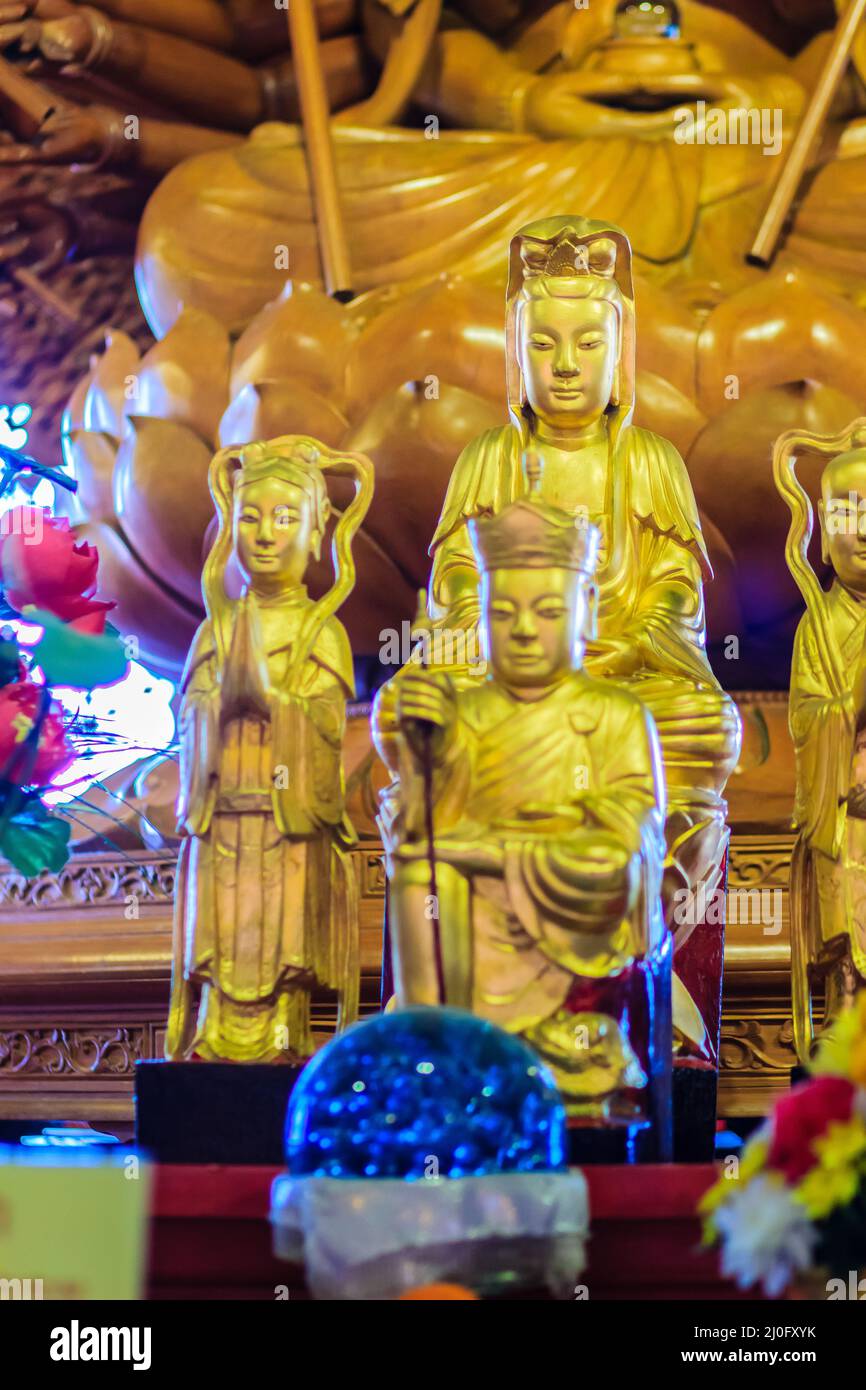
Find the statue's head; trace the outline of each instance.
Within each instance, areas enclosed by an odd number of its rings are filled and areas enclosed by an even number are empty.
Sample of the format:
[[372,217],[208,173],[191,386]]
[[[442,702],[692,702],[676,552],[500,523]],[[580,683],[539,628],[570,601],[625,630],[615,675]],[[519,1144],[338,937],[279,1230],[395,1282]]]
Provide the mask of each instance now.
[[495,516],[471,521],[470,532],[482,580],[482,639],[494,676],[516,691],[540,690],[557,682],[567,672],[580,668],[587,638],[594,634],[596,601],[594,576],[598,555],[599,531],[583,517],[576,518],[531,497],[512,503]]
[[633,398],[633,295],[628,241],[619,229],[581,219],[559,217],[524,228],[511,242],[507,333],[509,404],[513,414],[527,424],[535,423],[560,432],[582,430],[609,415],[618,416],[630,410]]
[[821,498],[818,505],[822,538],[822,558],[830,564],[841,582],[853,592],[866,597],[866,448],[855,448],[833,458],[823,471],[821,482]]
[[[331,535],[331,555],[334,571],[334,584],[313,604],[319,624],[343,602],[353,587],[355,576],[352,541],[367,512],[373,493],[373,465],[365,455],[335,450],[307,435],[283,435],[273,439],[223,447],[212,457],[208,478],[218,520],[217,535],[203,566],[202,591],[206,612],[214,633],[218,663],[224,662],[231,642],[234,602],[227,591],[226,576],[233,551],[250,587],[258,596],[291,597],[302,581],[309,561],[319,559],[331,512],[325,477],[351,481],[354,496],[342,505]],[[291,660],[301,667],[317,629],[310,623]]]
[[238,561],[253,590],[263,592],[280,591],[301,583],[309,560],[319,558],[330,506],[323,476],[317,462],[318,454],[314,446],[303,440],[280,452],[270,450],[267,443],[251,445],[243,452],[242,467],[235,471],[233,482],[232,535]]

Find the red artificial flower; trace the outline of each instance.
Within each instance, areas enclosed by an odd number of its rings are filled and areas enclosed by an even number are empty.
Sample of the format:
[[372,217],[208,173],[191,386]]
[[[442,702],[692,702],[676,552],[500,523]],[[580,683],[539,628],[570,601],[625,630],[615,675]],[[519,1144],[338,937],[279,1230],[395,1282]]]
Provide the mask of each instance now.
[[86,542],[78,543],[66,517],[54,517],[44,508],[17,506],[0,516],[0,577],[7,602],[19,612],[30,605],[52,613],[80,632],[96,635],[104,633],[106,615],[116,604],[94,599],[97,585],[98,551]]
[[23,752],[22,746],[36,720],[45,688],[30,681],[23,680],[0,687],[0,778],[19,784],[43,786],[75,760],[75,750],[69,740],[59,704],[52,700],[41,724],[35,760],[31,752]]
[[789,1183],[795,1184],[816,1165],[817,1157],[813,1149],[814,1141],[823,1135],[833,1122],[845,1122],[850,1119],[856,1088],[847,1079],[831,1076],[814,1078],[795,1087],[776,1104],[773,1112],[772,1141],[767,1157],[767,1166],[784,1174]]

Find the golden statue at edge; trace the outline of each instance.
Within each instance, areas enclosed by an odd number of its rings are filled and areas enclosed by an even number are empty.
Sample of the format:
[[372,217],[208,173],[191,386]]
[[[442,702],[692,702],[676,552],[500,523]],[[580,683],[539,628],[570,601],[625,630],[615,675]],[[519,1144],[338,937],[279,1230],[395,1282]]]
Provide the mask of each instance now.
[[[219,519],[219,533],[204,568],[203,591],[208,616],[195,637],[182,680],[180,825],[186,832],[178,868],[172,989],[166,1048],[168,1059],[201,1058],[253,1062],[307,1057],[313,1050],[309,1014],[310,992],[318,985],[338,991],[340,1027],[356,1019],[359,975],[357,889],[347,852],[355,836],[345,812],[341,754],[346,698],[354,693],[351,651],[344,628],[334,614],[355,582],[350,544],[372,496],[372,464],[361,456],[336,453],[305,436],[287,436],[217,453],[208,476]],[[331,509],[325,482],[326,473],[354,478],[355,496],[336,523],[333,540],[335,584],[319,601],[310,600],[303,580],[310,557],[318,558]],[[248,582],[239,600],[228,599],[224,580],[232,551]]]
[[[656,732],[643,705],[615,683],[594,681],[581,670],[584,642],[593,625],[598,529],[532,497],[469,524],[482,585],[481,631],[491,670],[486,679],[468,684],[440,671],[408,667],[399,682],[396,740],[400,773],[397,813],[385,828],[397,1006],[443,1002],[469,1009],[527,1040],[553,1071],[570,1113],[601,1124],[649,1120],[648,1075],[670,1065],[670,951],[659,898],[663,854],[664,786]],[[424,762],[432,763],[435,876],[444,990],[440,983],[434,939]],[[635,1011],[643,1016],[633,1032],[642,1037],[649,1019],[664,1019],[638,1057],[630,1035]],[[642,1001],[633,968],[649,956],[656,969],[644,973]]]
[[[587,673],[627,684],[651,712],[659,733],[667,788],[666,896],[669,910],[675,891],[702,885],[708,898],[719,886],[727,836],[724,785],[739,756],[740,724],[736,708],[717,683],[706,656],[702,579],[711,575],[690,481],[678,452],[667,440],[633,425],[635,328],[630,244],[620,228],[576,217],[558,217],[525,226],[511,241],[506,322],[508,425],[487,432],[468,445],[456,463],[434,539],[428,610],[435,628],[471,632],[480,618],[479,574],[467,527],[472,518],[497,512],[527,492],[524,458],[531,454],[540,466],[540,499],[597,525],[602,535],[598,579],[598,637],[587,644]],[[704,1057],[712,1055],[699,1010],[680,982],[674,979],[674,1020],[679,1036]],[[399,771],[388,743],[400,674],[379,696],[377,745],[393,773]],[[683,945],[695,924],[686,912],[675,939]],[[467,668],[464,680],[478,679]]]
[[[808,606],[797,630],[791,664],[789,724],[796,760],[795,824],[799,833],[791,863],[790,892],[794,1045],[802,1065],[808,1064],[813,1041],[812,985],[823,983],[825,1026],[851,1005],[857,992],[866,986],[866,419],[860,419],[834,438],[792,430],[778,439],[774,457],[775,482],[793,512],[785,558]],[[795,475],[796,453],[803,448],[831,456],[822,474],[819,510],[822,560],[832,567],[834,578],[825,592],[807,559],[813,521],[811,502]]]

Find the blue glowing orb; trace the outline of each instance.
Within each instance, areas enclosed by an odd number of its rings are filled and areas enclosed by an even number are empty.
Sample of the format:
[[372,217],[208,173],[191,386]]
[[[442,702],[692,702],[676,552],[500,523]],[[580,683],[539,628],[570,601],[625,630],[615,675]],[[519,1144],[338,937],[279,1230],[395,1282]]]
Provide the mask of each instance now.
[[292,1094],[287,1115],[286,1136],[288,1170],[294,1176],[396,1178],[413,1179],[556,1170],[565,1168],[565,1111],[551,1075],[525,1043],[470,1013],[448,1008],[416,1007],[367,1019],[330,1041],[306,1067]]

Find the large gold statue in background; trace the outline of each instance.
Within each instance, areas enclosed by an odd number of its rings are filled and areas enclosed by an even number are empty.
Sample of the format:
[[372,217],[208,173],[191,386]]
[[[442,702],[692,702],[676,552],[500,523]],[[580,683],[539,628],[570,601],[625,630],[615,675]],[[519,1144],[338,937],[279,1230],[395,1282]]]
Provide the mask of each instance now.
[[[194,153],[159,185],[142,220],[137,273],[142,308],[159,342],[141,359],[134,343],[118,333],[70,403],[63,449],[81,484],[75,511],[101,555],[121,623],[138,634],[147,660],[174,674],[195,628],[205,497],[204,461],[218,447],[298,430],[374,459],[377,496],[355,544],[359,582],[343,618],[358,654],[377,651],[380,631],[411,617],[426,547],[456,452],[497,419],[501,408],[503,245],[520,225],[569,207],[620,224],[632,240],[641,326],[636,422],[669,440],[686,459],[716,577],[707,599],[710,642],[740,641],[728,683],[741,690],[770,686],[799,615],[799,597],[786,569],[765,454],[773,439],[792,425],[832,434],[866,406],[866,363],[855,349],[864,334],[863,83],[852,74],[840,90],[780,254],[769,273],[745,262],[829,36],[821,34],[794,63],[731,15],[692,0],[641,8],[611,0],[519,7],[506,0],[461,0],[437,29],[438,0],[367,0],[363,7],[364,38],[384,62],[380,86],[369,101],[345,111],[345,84],[331,85],[337,180],[357,298],[345,306],[320,293],[322,258],[310,185],[311,147],[300,127],[267,119],[247,140],[198,129],[187,146],[174,122],[160,135],[144,114],[138,139],[115,139],[105,154],[159,165],[159,155]],[[241,72],[228,82],[222,54],[217,67],[201,66],[193,95],[239,129],[262,119],[239,93],[249,84]],[[343,6],[319,0],[324,75],[348,35],[330,36],[355,22]],[[65,63],[95,62],[100,77],[116,77],[108,51],[85,34],[82,53],[61,48]],[[144,567],[138,559],[172,527],[182,541],[163,564]],[[166,44],[148,47],[175,81],[146,90],[165,101],[183,70]],[[196,40],[197,16],[175,5],[170,16],[143,16]],[[199,504],[181,517],[164,480],[166,457],[179,487]],[[210,0],[224,24],[241,16]],[[38,157],[47,157],[52,140],[40,129]],[[56,84],[43,103],[55,110]]]
[[[180,824],[187,833],[178,867],[172,995],[166,1046],[167,1057],[256,1061],[309,1056],[313,1049],[309,1013],[310,991],[321,985],[338,991],[341,1026],[356,1018],[359,974],[357,889],[346,850],[355,836],[345,812],[341,752],[346,699],[355,693],[351,653],[345,630],[334,614],[355,580],[350,545],[372,495],[372,467],[364,457],[334,453],[306,436],[286,436],[218,453],[210,466],[210,487],[219,518],[219,533],[204,568],[203,591],[208,616],[192,645],[182,683]],[[303,579],[311,557],[318,558],[331,510],[325,480],[328,473],[355,479],[355,496],[336,523],[333,540],[335,585],[320,601],[310,600]],[[224,578],[233,551],[248,584],[238,601],[227,597]]]
[[[597,682],[580,670],[586,638],[594,625],[594,573],[599,541],[598,529],[531,497],[510,503],[497,516],[470,522],[473,550],[483,582],[480,621],[491,673],[470,684],[444,672],[409,666],[398,683],[395,741],[400,771],[396,813],[383,824],[390,881],[395,985],[398,1005],[445,1002],[471,1010],[524,1037],[551,1067],[571,1113],[597,1123],[627,1124],[650,1119],[649,1074],[670,1069],[670,951],[660,903],[664,786],[656,734],[647,712],[635,698],[611,682]],[[442,964],[438,965],[433,918],[438,915]]]
[[[708,895],[718,887],[727,837],[723,789],[739,753],[740,727],[736,708],[717,683],[706,657],[702,579],[711,575],[689,478],[675,448],[657,435],[633,426],[635,329],[630,245],[621,229],[581,218],[559,217],[525,226],[511,241],[506,327],[509,424],[482,434],[463,451],[455,467],[431,550],[434,557],[428,606],[434,626],[450,632],[474,630],[480,611],[479,571],[467,527],[472,518],[496,512],[527,493],[524,459],[530,454],[539,468],[541,499],[597,526],[602,536],[598,580],[598,636],[587,644],[586,671],[626,684],[649,709],[659,730],[667,786],[667,887],[670,900],[677,889],[703,887]],[[674,995],[674,1016],[679,1034],[699,1055],[712,1058],[715,1051],[699,1012],[680,980]],[[396,773],[388,742],[389,718],[400,677],[380,695],[379,749]],[[684,912],[677,939],[683,945],[697,921]]]
[[[823,983],[825,1025],[851,1004],[856,993],[866,985],[866,419],[859,419],[840,435],[829,437],[793,431],[779,439],[773,461],[777,485],[793,511],[786,556],[808,606],[796,633],[791,669],[789,723],[796,756],[795,824],[799,832],[791,864],[790,896],[794,1041],[801,1064],[807,1065],[813,1041],[812,984]],[[802,449],[832,455],[822,475],[819,509],[823,561],[831,565],[835,576],[827,592],[823,591],[807,556],[813,521],[811,503],[795,474],[797,452]]]

